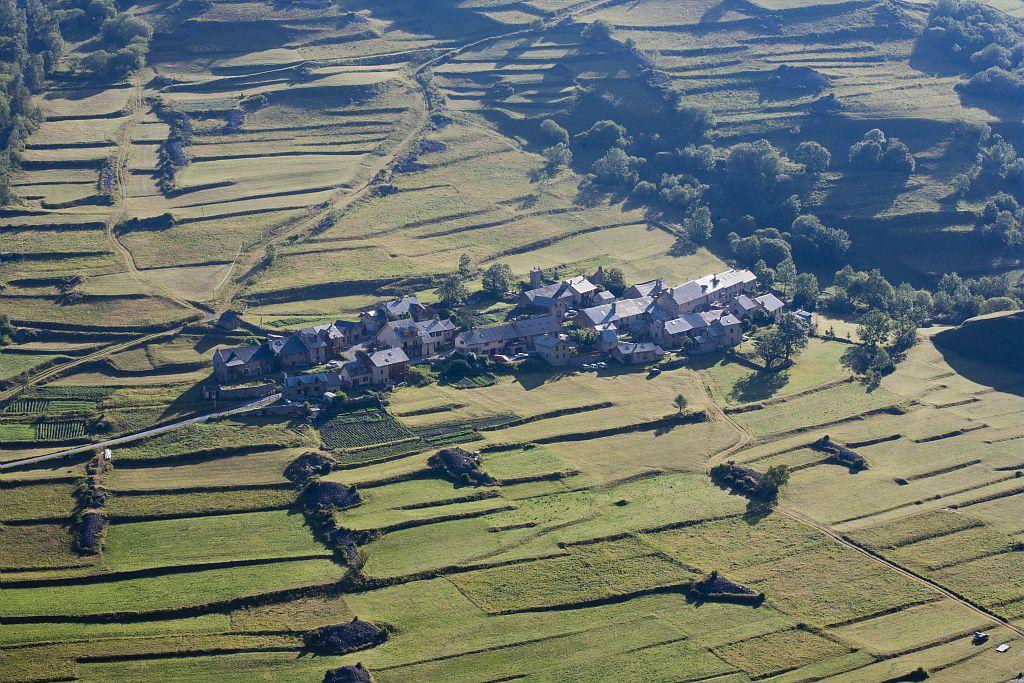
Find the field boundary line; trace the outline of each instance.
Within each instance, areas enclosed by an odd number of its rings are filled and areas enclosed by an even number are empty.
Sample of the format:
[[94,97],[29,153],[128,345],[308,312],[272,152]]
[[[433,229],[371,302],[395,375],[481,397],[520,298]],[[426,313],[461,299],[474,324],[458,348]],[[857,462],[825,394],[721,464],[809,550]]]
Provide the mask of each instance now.
[[979,614],[1005,627],[1019,636],[1024,637],[1024,628],[1017,627],[1001,617],[961,595],[856,543],[843,534],[822,523],[816,521],[802,514],[777,505],[772,506],[775,511],[792,520],[814,528],[834,541],[896,572],[953,600]]

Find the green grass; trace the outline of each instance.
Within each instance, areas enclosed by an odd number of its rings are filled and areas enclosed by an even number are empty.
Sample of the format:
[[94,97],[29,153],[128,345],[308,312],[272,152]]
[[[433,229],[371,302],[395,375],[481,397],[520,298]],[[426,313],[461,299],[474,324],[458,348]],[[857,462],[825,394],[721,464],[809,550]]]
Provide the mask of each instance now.
[[770,405],[762,409],[741,413],[735,416],[736,421],[756,436],[763,436],[826,423],[850,417],[866,411],[885,407],[899,402],[895,397],[882,389],[869,393],[859,384],[846,384],[783,402]]
[[303,560],[256,566],[176,573],[163,576],[124,580],[92,585],[6,589],[4,603],[0,608],[1,616],[50,615],[65,615],[70,616],[114,612],[135,612],[197,605],[276,590],[329,583],[340,578],[345,570],[329,560]]
[[804,391],[844,378],[849,375],[840,365],[839,358],[847,347],[841,343],[811,339],[807,347],[797,356],[793,365],[785,369],[765,374],[727,356],[712,355],[694,360],[694,368],[706,368],[715,383],[716,395],[723,404],[734,404],[754,402]]
[[75,503],[73,496],[76,484],[61,482],[59,483],[44,483],[10,487],[0,487],[0,520],[55,519],[69,518]]
[[17,526],[0,525],[0,547],[4,548],[4,555],[0,563],[7,569],[20,568],[61,567],[75,565],[81,561],[78,555],[72,550],[70,537],[66,528],[59,525],[46,524]]
[[314,540],[301,515],[287,511],[272,511],[112,525],[107,533],[103,560],[112,572],[163,566],[184,566],[237,559],[257,559],[322,554],[328,551]]
[[201,491],[178,494],[121,495],[112,497],[107,506],[107,512],[112,518],[125,517],[154,517],[180,515],[205,515],[287,508],[296,500],[296,493],[290,489],[242,489],[225,491]]
[[773,633],[715,648],[715,653],[729,663],[757,677],[763,677],[800,667],[808,663],[827,658],[834,658],[848,652],[848,647],[808,631],[798,630]]

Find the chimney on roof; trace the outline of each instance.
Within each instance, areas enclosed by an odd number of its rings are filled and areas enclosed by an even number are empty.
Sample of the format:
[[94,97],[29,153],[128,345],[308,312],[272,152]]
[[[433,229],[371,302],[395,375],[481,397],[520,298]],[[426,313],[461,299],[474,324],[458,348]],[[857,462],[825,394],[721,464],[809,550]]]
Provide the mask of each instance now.
[[707,286],[706,284],[702,284],[701,287],[702,293],[706,292],[708,287]]
[[529,274],[529,280],[531,289],[535,289],[544,286],[544,274],[542,270],[538,268],[532,268]]

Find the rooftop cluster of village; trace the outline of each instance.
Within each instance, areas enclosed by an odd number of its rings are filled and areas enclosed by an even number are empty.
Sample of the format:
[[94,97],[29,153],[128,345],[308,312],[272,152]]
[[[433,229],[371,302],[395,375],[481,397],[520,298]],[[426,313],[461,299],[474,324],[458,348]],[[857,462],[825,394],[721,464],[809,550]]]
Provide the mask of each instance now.
[[[283,396],[290,400],[312,400],[343,389],[357,387],[393,387],[405,381],[412,364],[456,354],[479,354],[500,362],[513,362],[534,356],[554,366],[580,365],[585,360],[604,355],[626,365],[647,365],[663,358],[667,350],[679,350],[689,354],[701,354],[736,346],[744,340],[744,321],[778,322],[786,305],[774,293],[757,294],[758,280],[749,270],[730,270],[672,286],[659,279],[631,285],[617,297],[604,287],[604,271],[600,267],[592,276],[578,276],[547,284],[542,270],[532,270],[528,287],[518,295],[517,306],[505,324],[462,330],[449,318],[442,318],[413,296],[402,296],[361,313],[357,321],[342,320],[299,329],[286,336],[269,336],[262,344],[218,349],[214,356],[214,375],[222,385],[231,385],[283,374]],[[327,372],[304,372],[325,365]]]

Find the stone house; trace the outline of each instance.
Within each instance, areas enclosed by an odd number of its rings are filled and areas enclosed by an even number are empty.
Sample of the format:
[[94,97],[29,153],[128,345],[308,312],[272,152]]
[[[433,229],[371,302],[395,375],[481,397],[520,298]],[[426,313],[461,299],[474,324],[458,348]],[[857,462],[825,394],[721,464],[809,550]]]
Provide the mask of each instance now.
[[214,375],[220,383],[229,384],[243,381],[271,373],[275,370],[275,358],[266,344],[217,349],[213,356]]
[[315,373],[313,374],[304,374],[290,375],[285,378],[282,394],[283,399],[297,402],[322,400],[325,393],[340,391],[342,384],[341,377],[336,373]]
[[637,299],[621,299],[608,304],[604,304],[583,309],[577,315],[575,321],[577,326],[582,329],[598,330],[602,325],[612,324],[619,330],[630,328],[644,327],[651,318],[654,312],[654,300],[650,297],[642,297]]
[[569,363],[575,354],[576,348],[575,344],[569,340],[568,336],[564,334],[549,334],[534,338],[534,346],[536,355],[543,359],[553,366],[560,366]]
[[664,350],[656,344],[649,342],[636,343],[626,342],[621,342],[616,345],[612,352],[612,357],[617,361],[624,364],[644,364],[656,361],[660,359],[664,356]]
[[[561,319],[570,308],[576,308],[589,305],[592,299],[598,293],[598,287],[592,283],[584,276],[578,276],[557,283],[537,286],[524,292],[520,297],[519,305],[525,308],[539,309],[557,318]],[[539,271],[532,271],[531,276],[531,282],[538,281],[534,274]]]
[[454,323],[449,319],[441,320],[437,318],[423,321],[414,321],[411,317],[386,323],[376,336],[377,344],[384,348],[400,348],[411,358],[429,357],[453,347],[456,329]]
[[533,350],[533,341],[536,337],[561,332],[562,324],[554,316],[537,316],[490,327],[461,332],[455,338],[455,349],[461,352],[469,352],[489,355],[499,353],[512,353]]
[[658,307],[668,316],[674,318],[686,313],[696,312],[716,302],[730,301],[740,294],[754,292],[757,280],[753,273],[748,270],[730,270],[722,273],[705,276],[662,291],[656,298]]

